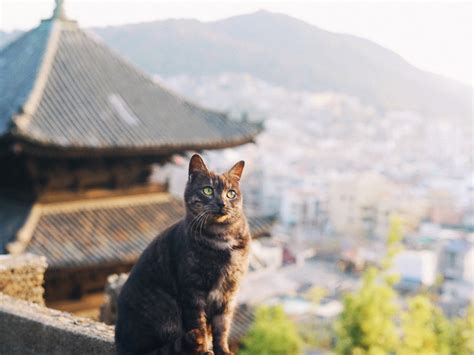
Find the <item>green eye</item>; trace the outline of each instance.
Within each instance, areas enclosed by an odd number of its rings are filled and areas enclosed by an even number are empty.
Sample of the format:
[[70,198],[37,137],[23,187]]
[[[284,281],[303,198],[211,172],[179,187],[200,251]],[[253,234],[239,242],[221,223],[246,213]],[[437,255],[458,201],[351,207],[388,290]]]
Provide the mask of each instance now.
[[235,198],[237,194],[236,193],[234,190],[229,190],[226,195],[227,195],[228,198],[231,199]]
[[212,196],[213,194],[213,188],[211,187],[207,186],[202,189],[203,193],[207,196]]

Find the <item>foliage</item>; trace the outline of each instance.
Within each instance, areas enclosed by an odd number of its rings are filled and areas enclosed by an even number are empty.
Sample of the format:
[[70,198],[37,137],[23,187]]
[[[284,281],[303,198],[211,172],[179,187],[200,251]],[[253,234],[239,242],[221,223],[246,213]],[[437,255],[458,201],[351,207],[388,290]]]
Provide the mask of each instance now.
[[388,274],[388,270],[392,267],[393,258],[399,250],[399,244],[401,233],[401,221],[395,218],[391,220],[387,241],[387,253],[381,264],[380,268],[371,268],[364,273],[362,286],[357,292],[347,295],[344,301],[344,309],[339,320],[336,325],[337,341],[336,351],[341,354],[363,355],[368,354],[445,354],[467,355],[474,354],[474,305],[469,308],[464,318],[458,318],[451,322],[444,316],[442,312],[427,295],[417,295],[408,301],[408,310],[401,315],[401,327],[399,332],[396,325],[395,317],[398,312],[395,292],[393,286],[396,281],[396,276]]
[[425,296],[418,295],[409,302],[408,312],[403,314],[402,319],[403,336],[398,354],[416,353],[431,354],[446,354],[467,355],[474,354],[474,306],[472,305],[468,308],[465,317],[454,319],[451,323],[446,319],[440,309],[432,304],[432,302]]
[[402,238],[402,222],[400,218],[396,216],[392,216],[390,220],[389,228],[387,236],[387,251],[385,256],[382,261],[381,266],[382,270],[385,271],[391,268],[393,263],[393,258],[401,251],[401,246],[400,242]]
[[[308,319],[310,320],[298,322],[297,327],[305,348],[309,348],[330,349],[331,347],[333,336],[333,329],[330,324],[326,324],[323,322],[315,322],[313,318]],[[321,287],[311,287],[307,292],[304,293],[304,298],[309,302],[315,306],[318,306],[323,298],[327,295],[327,290]]]
[[320,301],[327,295],[327,290],[323,288],[319,287],[311,287],[304,295],[305,299],[315,305],[319,305]]
[[344,309],[339,320],[336,325],[336,332],[338,340],[336,350],[339,354],[349,354],[353,353],[368,354],[385,354],[396,349],[398,341],[398,336],[396,327],[394,322],[394,318],[398,310],[395,300],[395,291],[385,282],[377,282],[377,277],[380,273],[375,268],[371,268],[364,274],[362,287],[356,293],[347,295],[344,301]]
[[329,324],[322,322],[317,322],[313,319],[310,321],[306,321],[298,322],[297,326],[298,328],[298,333],[300,334],[304,348],[313,349],[323,349],[328,350],[332,348],[333,342],[334,332],[333,327]]
[[474,354],[474,305],[471,305],[468,309],[464,318],[458,318],[453,321],[453,325],[452,336],[450,345],[452,354],[461,355],[465,355]]
[[398,350],[400,354],[418,353],[431,354],[450,354],[451,325],[444,316],[439,308],[435,306],[427,296],[419,295],[414,297],[409,301],[408,310],[402,314],[402,328],[403,334],[401,344]]
[[248,333],[243,340],[243,348],[238,353],[242,355],[261,355],[286,354],[290,355],[295,354],[299,354],[301,350],[302,341],[293,322],[286,316],[282,307],[278,306],[269,307],[267,306],[261,306],[256,311],[255,320]]
[[399,338],[395,322],[395,317],[398,312],[398,306],[396,302],[396,294],[393,288],[396,279],[395,275],[390,275],[388,271],[392,264],[393,258],[399,250],[399,243],[401,239],[401,221],[397,218],[392,218],[387,239],[387,253],[381,264],[380,268],[371,267],[364,273],[362,287],[354,293],[346,296],[344,300],[344,309],[336,325],[337,342],[336,351],[341,354],[385,354],[396,350]]

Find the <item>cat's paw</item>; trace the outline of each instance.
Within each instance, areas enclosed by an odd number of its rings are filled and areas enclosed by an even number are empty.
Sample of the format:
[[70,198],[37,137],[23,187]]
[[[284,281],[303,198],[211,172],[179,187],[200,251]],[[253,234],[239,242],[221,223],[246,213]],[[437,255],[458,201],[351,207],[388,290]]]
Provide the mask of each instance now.
[[215,343],[213,349],[216,355],[234,355],[234,353],[230,351],[228,346],[227,344],[223,344]]
[[189,331],[184,335],[184,339],[187,344],[193,347],[197,347],[204,344],[206,339],[205,336],[205,332],[200,329],[196,328]]
[[175,341],[174,348],[175,353],[184,354],[191,354],[195,355],[197,354],[204,353],[206,349],[205,344],[205,338],[204,333],[200,330],[196,328],[189,331],[184,334],[179,338]]

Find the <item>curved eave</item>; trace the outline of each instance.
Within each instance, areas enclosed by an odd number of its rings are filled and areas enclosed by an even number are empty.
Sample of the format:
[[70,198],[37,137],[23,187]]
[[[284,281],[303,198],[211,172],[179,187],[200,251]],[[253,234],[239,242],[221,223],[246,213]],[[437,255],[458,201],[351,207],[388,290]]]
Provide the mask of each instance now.
[[116,157],[120,156],[127,157],[137,156],[150,157],[162,157],[189,151],[213,150],[237,147],[238,146],[249,143],[255,143],[257,135],[264,129],[261,125],[255,125],[254,131],[246,135],[212,141],[197,143],[173,143],[145,146],[90,147],[84,146],[75,146],[71,145],[63,146],[33,139],[31,137],[18,134],[12,135],[3,139],[4,142],[14,154],[25,154],[33,156],[50,157],[78,158],[91,157]]
[[41,60],[34,66],[36,70],[28,77],[33,80],[25,102],[18,106],[18,111],[8,118],[4,130],[0,132],[0,154],[10,152],[39,156],[63,157],[120,156],[147,156],[152,159],[156,156],[164,156],[191,150],[223,149],[253,142],[263,126],[245,121],[237,122],[231,120],[222,112],[207,109],[180,96],[161,86],[110,49],[100,41],[83,31],[73,22],[54,18],[44,22],[30,34],[41,33],[45,45],[41,52]]

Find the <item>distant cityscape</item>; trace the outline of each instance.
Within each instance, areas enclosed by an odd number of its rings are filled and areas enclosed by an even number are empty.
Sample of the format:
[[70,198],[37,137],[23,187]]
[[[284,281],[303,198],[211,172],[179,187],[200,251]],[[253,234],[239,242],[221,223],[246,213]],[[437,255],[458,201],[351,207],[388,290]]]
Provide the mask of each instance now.
[[[433,288],[439,296],[438,302],[449,316],[457,315],[472,301],[474,294],[474,174],[472,170],[472,122],[453,117],[430,117],[407,111],[384,112],[374,107],[361,104],[357,98],[337,93],[294,91],[272,85],[249,75],[224,74],[217,76],[183,76],[156,79],[182,95],[211,108],[227,111],[232,117],[254,121],[264,120],[265,131],[258,138],[256,143],[230,150],[205,153],[212,167],[223,170],[238,157],[246,160],[248,166],[244,181],[246,207],[248,215],[271,215],[276,217],[271,245],[254,249],[272,267],[285,264],[285,256],[291,255],[300,262],[300,269],[293,265],[284,267],[278,273],[261,271],[249,276],[253,282],[248,294],[268,303],[276,296],[282,297],[289,311],[302,312],[310,305],[295,307],[294,301],[284,297],[295,297],[310,286],[323,287],[333,297],[326,301],[331,311],[317,310],[333,318],[341,311],[341,291],[353,289],[358,285],[358,273],[368,264],[377,263],[383,254],[390,217],[397,214],[403,222],[404,250],[399,253],[395,261],[395,271],[402,277],[398,287],[402,295],[412,293],[423,288]],[[180,196],[185,177],[185,166],[171,168],[169,174],[172,192]],[[255,292],[255,284],[261,285],[262,292]],[[281,250],[275,253],[276,244]]]

